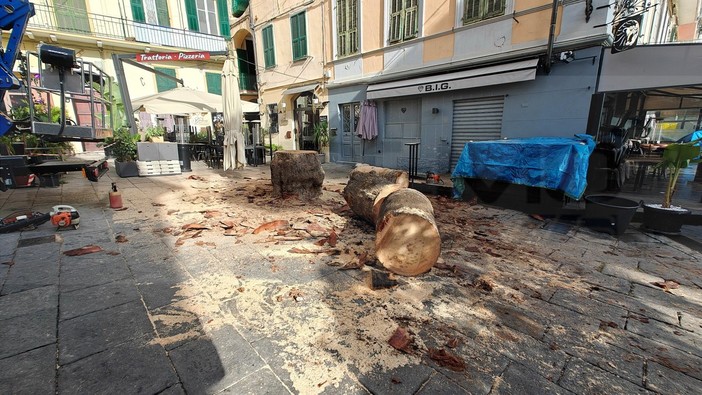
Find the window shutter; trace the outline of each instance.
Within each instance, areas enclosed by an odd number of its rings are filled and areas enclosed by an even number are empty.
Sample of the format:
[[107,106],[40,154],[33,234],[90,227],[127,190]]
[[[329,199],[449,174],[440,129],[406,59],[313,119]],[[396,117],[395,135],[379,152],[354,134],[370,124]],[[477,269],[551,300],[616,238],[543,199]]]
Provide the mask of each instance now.
[[220,95],[222,94],[222,87],[221,89],[222,81],[222,74],[220,73],[207,72],[206,74],[207,92],[210,93]]
[[275,66],[275,59],[274,44],[272,26],[269,26],[263,29],[263,37],[264,57],[265,67],[269,68]]
[[407,0],[404,18],[404,25],[403,40],[417,37],[418,29],[418,9],[417,0]]
[[349,54],[352,54],[358,52],[358,7],[357,0],[349,0],[348,19],[348,42]]
[[[177,84],[174,80],[158,75],[157,73],[156,78],[157,88],[158,92],[161,92],[177,88]],[[154,67],[154,70],[159,71],[172,76],[175,77],[176,73],[175,69],[156,67]]]
[[227,0],[217,0],[217,12],[219,21],[220,29],[220,35],[228,39],[231,38],[230,31],[229,16],[227,4]]
[[485,13],[484,18],[492,17],[497,16],[504,14],[505,6],[505,0],[487,0],[487,9]]
[[145,22],[145,13],[143,4],[143,0],[132,0],[130,1],[131,5],[132,14],[134,21],[139,22]]
[[307,55],[306,50],[306,35],[305,16],[305,12],[298,14],[291,17],[291,30],[292,38],[293,60],[299,60]]
[[339,56],[344,56],[348,54],[347,49],[348,32],[347,23],[347,17],[348,19],[347,10],[348,4],[346,0],[337,0],[337,52]]
[[187,18],[188,25],[188,29],[192,31],[199,31],[199,25],[196,5],[195,0],[185,0],[185,6]]
[[170,27],[170,17],[168,9],[167,0],[156,0],[156,7],[158,23],[161,26]]
[[307,57],[307,51],[306,28],[306,13],[302,13],[298,15],[298,40],[299,54],[299,58]]
[[396,42],[401,40],[402,26],[402,0],[392,0],[392,5],[390,19],[390,35],[389,39],[391,43]]

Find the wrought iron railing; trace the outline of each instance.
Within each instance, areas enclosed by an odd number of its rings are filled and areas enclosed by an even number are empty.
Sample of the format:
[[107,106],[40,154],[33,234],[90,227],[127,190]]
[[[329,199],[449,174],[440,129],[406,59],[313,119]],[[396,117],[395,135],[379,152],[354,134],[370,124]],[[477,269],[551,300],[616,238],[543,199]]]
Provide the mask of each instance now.
[[52,31],[65,32],[112,39],[141,42],[153,45],[159,45],[196,50],[211,51],[226,51],[226,42],[224,37],[186,30],[149,24],[101,14],[87,13],[83,10],[68,10],[64,7],[57,13],[55,7],[39,4],[35,4],[36,15],[29,20],[28,29],[42,29]]

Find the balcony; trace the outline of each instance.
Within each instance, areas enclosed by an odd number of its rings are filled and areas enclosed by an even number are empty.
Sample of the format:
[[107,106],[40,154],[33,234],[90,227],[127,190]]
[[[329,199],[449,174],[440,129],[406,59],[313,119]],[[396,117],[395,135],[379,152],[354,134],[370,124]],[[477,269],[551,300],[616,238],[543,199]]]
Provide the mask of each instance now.
[[249,3],[249,0],[233,0],[232,11],[233,12],[233,16],[237,18],[241,17],[248,7]]
[[88,36],[126,41],[141,42],[146,44],[205,51],[226,51],[226,42],[224,37],[186,30],[149,24],[101,14],[87,13],[83,10],[62,11],[57,14],[54,7],[35,3],[35,16],[30,18],[27,29],[45,30],[51,32],[63,32]]
[[255,74],[243,73],[239,73],[239,83],[241,91],[257,91],[257,82]]

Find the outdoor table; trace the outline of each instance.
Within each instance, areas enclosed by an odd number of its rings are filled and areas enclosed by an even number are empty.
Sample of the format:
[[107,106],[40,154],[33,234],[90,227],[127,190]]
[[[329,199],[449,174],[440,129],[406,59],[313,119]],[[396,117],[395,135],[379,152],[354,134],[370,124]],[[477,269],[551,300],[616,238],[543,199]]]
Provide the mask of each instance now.
[[648,156],[632,157],[626,158],[626,162],[635,166],[636,166],[635,180],[634,183],[634,191],[638,191],[642,186],[649,168],[649,167],[657,165],[662,162],[662,156],[654,155]]

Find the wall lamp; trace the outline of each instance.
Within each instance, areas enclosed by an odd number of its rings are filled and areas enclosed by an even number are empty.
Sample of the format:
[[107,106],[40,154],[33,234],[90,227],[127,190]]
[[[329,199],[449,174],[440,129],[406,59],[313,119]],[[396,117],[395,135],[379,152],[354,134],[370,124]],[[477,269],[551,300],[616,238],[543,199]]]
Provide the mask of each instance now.
[[438,114],[440,112],[439,109],[440,108],[432,108],[432,114]]
[[558,60],[562,62],[567,64],[572,62],[581,60],[590,59],[592,60],[592,63],[594,66],[597,56],[592,56],[580,58],[576,58],[575,56],[575,52],[573,51],[564,51],[559,54]]
[[96,44],[98,48],[103,48],[103,42],[99,40],[98,41],[97,39]]

